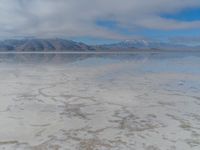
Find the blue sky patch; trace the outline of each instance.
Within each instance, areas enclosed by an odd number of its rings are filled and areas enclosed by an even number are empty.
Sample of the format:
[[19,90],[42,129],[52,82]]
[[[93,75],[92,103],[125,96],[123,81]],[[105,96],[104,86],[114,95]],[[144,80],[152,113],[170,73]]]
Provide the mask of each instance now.
[[173,19],[181,21],[200,21],[200,8],[194,8],[192,9],[185,9],[181,11],[174,14],[164,14],[160,16],[168,19]]

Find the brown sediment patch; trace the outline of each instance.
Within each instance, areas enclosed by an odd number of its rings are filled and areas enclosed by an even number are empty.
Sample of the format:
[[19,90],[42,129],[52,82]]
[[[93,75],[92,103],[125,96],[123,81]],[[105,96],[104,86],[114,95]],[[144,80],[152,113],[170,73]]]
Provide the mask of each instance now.
[[52,125],[50,124],[30,124],[30,126],[37,127],[46,127]]
[[107,148],[111,148],[113,147],[109,144],[98,139],[94,138],[92,139],[85,139],[80,141],[80,150],[94,150],[98,148],[105,148],[103,149]]
[[120,118],[116,120],[111,120],[111,122],[115,122],[119,124],[118,128],[124,130],[129,130],[131,132],[141,132],[146,130],[150,130],[162,127],[164,127],[164,124],[160,123],[156,118],[157,118],[156,115],[150,114],[147,115],[141,118],[124,109],[122,113],[124,114],[119,114],[121,113],[117,111],[114,116],[115,117]]
[[46,142],[44,143],[43,143],[39,145],[30,147],[31,150],[58,150],[62,147],[61,146],[54,144],[56,145],[52,144],[48,143],[50,142]]
[[191,128],[191,124],[190,123],[185,121],[181,121],[180,127],[184,129],[190,129]]
[[[88,120],[88,118],[89,120],[88,115],[92,115],[93,114],[85,113],[82,111],[82,108],[86,107],[86,105],[81,103],[79,104],[73,104],[65,103],[64,107],[63,105],[63,109],[64,109],[62,113],[59,114],[62,116],[66,116],[70,118],[77,117],[81,119],[82,119]],[[61,105],[60,107],[62,107]]]
[[174,106],[175,107],[176,106],[175,103],[171,102],[164,102],[160,101],[157,103],[163,106]]
[[21,117],[9,116],[8,118],[19,120],[23,119],[25,118]]
[[177,116],[169,114],[167,114],[165,115],[179,122],[180,123],[179,127],[185,130],[189,130],[193,127],[191,127],[191,123],[188,121]]
[[117,138],[114,140],[109,140],[109,142],[113,145],[127,145],[127,142],[122,140],[123,139]]
[[23,145],[24,145],[26,148],[28,144],[24,142],[20,142],[16,140],[12,140],[14,141],[0,141],[0,146],[3,146],[5,148],[7,146],[15,147],[19,147]]
[[17,141],[0,141],[0,145],[4,145],[13,144],[19,144],[19,142]]
[[93,133],[97,134],[100,133],[107,129],[112,128],[110,127],[104,127],[106,128],[102,128],[94,131],[90,130],[87,132],[89,133],[95,134]]
[[161,150],[161,149],[154,145],[150,145],[146,147],[145,146],[145,150]]
[[120,121],[120,127],[118,128],[123,129],[127,129],[131,131],[138,132],[147,130],[154,129],[159,127],[161,126],[157,123],[151,120],[145,120],[141,119],[139,120],[135,120],[131,118],[124,118],[124,119]]
[[200,138],[196,139],[186,139],[185,142],[189,145],[190,145],[191,148],[198,146],[200,146]]

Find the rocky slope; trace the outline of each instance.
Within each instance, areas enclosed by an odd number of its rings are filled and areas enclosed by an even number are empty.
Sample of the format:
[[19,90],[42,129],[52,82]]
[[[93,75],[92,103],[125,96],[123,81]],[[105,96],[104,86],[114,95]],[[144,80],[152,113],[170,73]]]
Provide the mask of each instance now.
[[26,39],[18,40],[12,39],[14,40],[9,40],[1,41],[0,44],[0,51],[15,51],[19,52],[28,51],[85,51],[94,50],[93,47],[87,45],[83,43],[80,43],[68,40],[60,39]]
[[143,40],[139,40],[123,41],[118,43],[99,45],[88,45],[80,42],[70,41],[72,40],[56,39],[17,39],[11,39],[13,40],[8,40],[0,41],[0,52],[8,52],[6,51],[13,52],[42,52],[53,51],[58,52],[77,51],[127,51],[148,50],[199,50],[200,46],[193,47],[184,45],[167,43],[157,42],[147,41]]

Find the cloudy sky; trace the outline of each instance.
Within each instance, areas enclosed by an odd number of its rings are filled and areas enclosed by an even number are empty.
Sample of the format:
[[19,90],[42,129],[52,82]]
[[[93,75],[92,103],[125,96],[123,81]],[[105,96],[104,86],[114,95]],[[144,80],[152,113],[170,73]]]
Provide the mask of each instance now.
[[200,0],[0,0],[0,39],[18,37],[41,37],[46,38],[57,37],[61,37],[78,40],[89,43],[93,43],[115,41],[130,39],[141,39],[166,40],[180,42],[190,41],[198,43],[200,40]]

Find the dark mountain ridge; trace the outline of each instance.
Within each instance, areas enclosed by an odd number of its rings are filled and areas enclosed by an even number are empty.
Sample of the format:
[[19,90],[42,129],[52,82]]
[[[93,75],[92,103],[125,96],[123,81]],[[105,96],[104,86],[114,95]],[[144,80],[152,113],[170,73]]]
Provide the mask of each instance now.
[[107,44],[101,46],[110,49],[115,49],[130,50],[134,49],[145,50],[200,50],[200,46],[189,46],[181,44],[168,43],[162,42],[155,42],[143,40],[125,40],[127,41],[117,42],[119,43]]
[[200,46],[188,46],[179,44],[175,44],[158,42],[153,42],[149,41],[141,40],[123,41],[118,43],[99,45],[88,45],[81,42],[76,42],[71,40],[59,39],[58,38],[54,39],[36,39],[32,38],[34,39],[12,39],[1,41],[0,42],[0,52],[61,52],[78,51],[76,52],[83,51],[131,51],[152,50],[200,50]]
[[94,50],[93,47],[90,46],[83,43],[71,41],[72,40],[56,39],[22,39],[20,40],[13,39],[9,40],[5,40],[0,42],[0,51],[15,51],[19,52],[30,51],[36,52],[35,51],[56,51],[85,51]]

